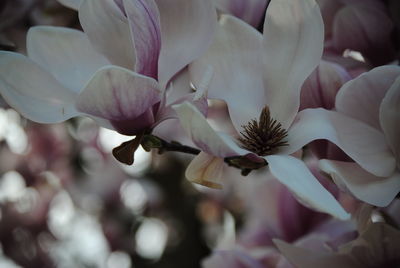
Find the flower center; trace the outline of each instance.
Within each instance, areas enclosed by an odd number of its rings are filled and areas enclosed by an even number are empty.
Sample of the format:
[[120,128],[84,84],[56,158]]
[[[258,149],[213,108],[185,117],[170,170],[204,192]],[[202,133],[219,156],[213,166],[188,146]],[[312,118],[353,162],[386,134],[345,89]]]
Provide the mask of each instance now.
[[287,133],[286,129],[282,128],[281,124],[271,117],[270,112],[267,106],[263,108],[258,121],[256,119],[252,119],[248,124],[243,126],[243,131],[239,133],[243,136],[238,139],[244,148],[253,152],[260,156],[264,156],[269,155],[276,153],[279,147],[288,145],[287,141],[283,138],[287,137]]

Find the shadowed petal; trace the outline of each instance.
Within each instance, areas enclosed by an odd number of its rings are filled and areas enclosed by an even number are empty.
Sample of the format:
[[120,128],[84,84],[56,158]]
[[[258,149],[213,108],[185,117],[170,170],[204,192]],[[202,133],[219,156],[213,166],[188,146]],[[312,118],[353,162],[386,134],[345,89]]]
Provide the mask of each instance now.
[[135,70],[137,73],[157,79],[158,73],[158,62],[161,46],[160,17],[157,6],[154,0],[124,0],[123,2],[128,20],[132,37],[134,43],[136,55],[136,61]]
[[221,12],[232,14],[232,15],[245,21],[251,25],[256,28],[259,26],[262,21],[269,0],[244,0],[246,1],[240,0],[214,0],[216,6]]
[[217,21],[215,8],[211,0],[193,0],[189,1],[185,0],[162,0],[157,2],[160,14],[161,22],[162,45],[159,62],[159,81],[163,89],[174,75],[192,61],[204,53],[212,42]]
[[41,123],[54,123],[64,121],[79,114],[74,107],[76,97],[75,93],[62,86],[56,79],[38,65],[23,55],[15,53],[0,51],[0,93],[10,106],[11,106],[25,117],[33,121]]
[[400,173],[395,173],[388,178],[378,177],[367,172],[355,163],[327,160],[320,160],[320,168],[325,172],[331,175],[336,184],[340,186],[344,186],[359,199],[370,204],[383,207],[388,205],[395,197],[398,192],[400,192]]
[[210,47],[206,54],[197,60],[190,64],[189,68],[194,85],[198,85],[205,70],[211,66],[214,72],[208,91],[208,98],[220,99],[227,102],[232,121],[237,131],[242,131],[242,125],[246,125],[250,120],[258,117],[264,107],[266,102],[262,77],[263,73],[262,60],[260,56],[263,52],[262,47],[262,35],[253,28],[242,21],[231,16],[221,16],[216,34],[214,42]]
[[198,109],[188,102],[185,102],[181,104],[173,106],[179,117],[182,126],[193,142],[201,149],[211,155],[223,158],[225,157],[248,154],[250,152],[239,147],[231,137],[217,132],[213,130],[207,121]]
[[124,67],[133,70],[135,65],[135,51],[130,32],[128,21],[120,9],[114,1],[104,0],[86,0],[79,6],[79,19],[84,31],[88,36],[93,46],[101,53],[107,57],[112,64]]
[[396,163],[392,153],[386,143],[385,138],[381,132],[374,128],[364,123],[346,116],[337,112],[320,109],[307,109],[300,112],[297,117],[295,122],[288,132],[288,143],[290,144],[282,149],[282,153],[290,154],[297,151],[305,145],[314,140],[321,139],[325,139],[335,144],[360,165],[369,172],[377,176],[388,176],[392,174],[395,168]]
[[380,108],[380,122],[386,139],[396,158],[397,164],[398,169],[400,170],[400,76],[390,88],[383,99]]
[[63,27],[40,26],[30,28],[27,37],[27,50],[29,57],[49,72],[64,86],[76,92],[80,91],[97,69],[108,64],[108,61],[100,54],[95,51],[87,37],[83,32]]
[[151,126],[154,122],[153,105],[160,102],[160,92],[158,84],[155,80],[116,66],[107,66],[97,71],[79,96],[77,107],[79,110],[88,114],[104,118],[110,120],[114,127],[123,134],[135,135],[139,131]]
[[340,219],[349,219],[350,215],[344,210],[336,199],[332,195],[332,194],[323,187],[309,170],[305,164],[300,160],[291,156],[272,155],[264,157],[268,163],[271,172],[280,182],[286,186],[303,202],[312,208],[329,214]]
[[400,74],[400,67],[396,66],[381,66],[373,69],[346,83],[339,91],[336,97],[336,109],[340,112],[371,125],[377,129],[381,129],[379,117],[379,111],[382,100],[389,89],[395,80]]
[[371,0],[362,2],[350,1],[335,14],[332,31],[332,42],[336,50],[340,53],[347,49],[358,51],[371,60],[374,65],[381,65],[392,61],[394,57],[394,50],[392,45],[391,38],[394,26],[386,5],[380,1]]
[[336,95],[339,90],[344,83],[351,79],[350,75],[347,72],[344,68],[337,64],[326,61],[321,61],[317,68],[314,71],[306,80],[303,85],[301,91],[301,95],[300,110],[308,108],[324,108],[330,110],[335,107],[335,101]]
[[319,8],[314,0],[282,0],[278,1],[271,1],[268,7],[264,24],[265,68],[265,88],[267,96],[267,101],[273,118],[282,123],[283,127],[287,129],[289,127],[298,111],[300,99],[300,91],[303,83],[319,63],[322,55],[324,34],[323,29],[323,23]]

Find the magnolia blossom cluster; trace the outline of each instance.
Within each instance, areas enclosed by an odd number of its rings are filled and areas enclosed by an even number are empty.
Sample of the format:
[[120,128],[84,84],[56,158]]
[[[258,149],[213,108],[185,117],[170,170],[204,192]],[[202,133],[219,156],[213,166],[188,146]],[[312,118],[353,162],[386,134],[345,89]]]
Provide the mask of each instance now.
[[227,189],[232,189],[246,208],[242,228],[231,226],[223,229],[222,236],[213,240],[214,252],[201,262],[204,268],[231,267],[398,267],[400,263],[400,229],[398,196],[400,189],[400,108],[399,26],[396,1],[309,0],[58,0],[64,5],[78,12],[81,30],[52,26],[36,26],[29,29],[26,39],[26,54],[0,50],[0,92],[7,104],[31,121],[48,124],[59,123],[77,117],[89,117],[100,126],[131,138],[112,150],[114,158],[125,165],[135,165],[135,153],[139,150],[163,152],[173,151],[194,156],[186,167],[185,176],[189,181],[214,189],[221,203],[228,198]]

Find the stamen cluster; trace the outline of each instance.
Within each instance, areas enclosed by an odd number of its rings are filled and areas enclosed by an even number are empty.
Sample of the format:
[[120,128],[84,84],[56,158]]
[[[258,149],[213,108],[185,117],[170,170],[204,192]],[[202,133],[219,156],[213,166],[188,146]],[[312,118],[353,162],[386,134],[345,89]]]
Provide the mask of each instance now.
[[258,121],[255,119],[251,120],[247,125],[242,126],[244,130],[239,133],[243,136],[238,139],[241,143],[244,148],[257,154],[258,155],[263,156],[270,155],[276,153],[279,147],[288,145],[287,141],[283,139],[287,136],[287,131],[283,128],[281,124],[271,117],[270,112],[267,106],[263,108]]

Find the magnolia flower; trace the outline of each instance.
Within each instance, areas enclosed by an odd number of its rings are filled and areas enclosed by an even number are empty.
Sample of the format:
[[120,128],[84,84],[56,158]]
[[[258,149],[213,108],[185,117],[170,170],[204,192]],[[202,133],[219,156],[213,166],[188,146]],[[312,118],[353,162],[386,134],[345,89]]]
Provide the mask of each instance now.
[[[376,206],[387,206],[394,198],[400,190],[400,145],[399,141],[400,131],[399,125],[400,121],[400,68],[397,66],[382,66],[374,69],[345,84],[340,90],[336,98],[336,107],[337,111],[348,116],[353,118],[358,123],[373,129],[376,133],[375,139],[369,140],[369,148],[385,146],[389,148],[388,153],[390,157],[388,164],[388,173],[384,174],[364,168],[355,158],[355,162],[347,162],[324,160],[320,161],[320,167],[326,172],[330,174],[337,184],[350,191],[354,196],[363,201]],[[366,138],[362,129],[354,129],[356,138],[361,140]],[[354,138],[350,136],[345,136],[341,137],[349,142]],[[369,157],[376,157],[370,153]]]
[[[196,0],[192,1],[180,0],[168,1],[114,0],[84,0],[79,6],[79,17],[84,32],[60,27],[32,27],[27,36],[28,58],[20,54],[0,51],[0,93],[9,104],[27,118],[40,123],[52,123],[61,122],[73,117],[83,115],[90,116],[101,125],[127,135],[137,135],[145,131],[150,131],[156,124],[173,115],[166,105],[166,88],[173,77],[190,62],[204,52],[211,42],[216,22],[216,13],[211,1]],[[76,7],[79,1],[64,1],[72,7]],[[193,100],[193,96],[183,98]]]
[[[222,177],[224,161],[240,156],[245,156],[254,163],[267,162],[273,175],[290,189],[305,203],[320,211],[324,211],[342,219],[350,217],[332,196],[321,186],[302,161],[290,155],[300,149],[311,141],[318,139],[327,139],[334,143],[369,170],[386,176],[394,166],[394,161],[384,142],[370,147],[370,142],[380,134],[370,127],[335,112],[321,109],[308,109],[298,113],[301,85],[319,63],[323,47],[323,25],[318,6],[313,0],[276,0],[271,2],[267,10],[263,35],[239,20],[229,16],[222,16],[216,35],[216,39],[207,54],[190,65],[194,83],[198,83],[198,75],[206,66],[211,65],[215,72],[209,88],[209,97],[226,100],[231,120],[237,132],[232,134],[215,132],[202,115],[190,102],[175,106],[183,127],[194,142],[203,151],[189,164],[186,174],[189,180],[213,187],[222,187],[218,181]],[[356,138],[353,133],[359,133],[359,129],[364,132],[363,139]],[[351,141],[343,138],[344,134],[351,137]]]

